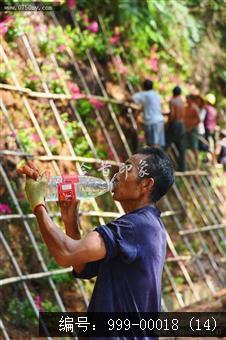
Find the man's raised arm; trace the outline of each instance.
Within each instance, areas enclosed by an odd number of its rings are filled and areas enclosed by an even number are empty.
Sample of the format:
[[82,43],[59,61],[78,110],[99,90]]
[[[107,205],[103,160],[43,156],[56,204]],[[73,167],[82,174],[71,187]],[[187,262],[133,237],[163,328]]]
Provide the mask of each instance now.
[[87,236],[82,239],[73,239],[71,236],[75,237],[76,232],[70,236],[67,235],[59,228],[55,224],[51,219],[46,211],[44,199],[46,190],[47,182],[43,179],[38,181],[28,178],[26,182],[25,190],[27,195],[28,200],[37,219],[42,236],[50,252],[55,258],[58,264],[65,267],[73,266],[74,269],[79,272],[83,269],[86,263],[103,259],[106,253],[106,250],[104,242],[98,232],[90,232]]

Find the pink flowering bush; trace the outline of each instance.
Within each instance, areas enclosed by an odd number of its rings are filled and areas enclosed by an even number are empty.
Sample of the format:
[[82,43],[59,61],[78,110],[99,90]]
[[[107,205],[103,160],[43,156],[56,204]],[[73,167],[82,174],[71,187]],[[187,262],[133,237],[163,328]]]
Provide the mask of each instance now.
[[30,74],[32,75],[28,75],[26,80],[25,83],[25,87],[31,89],[33,91],[38,91],[41,84],[40,78],[39,76],[35,74]]
[[119,43],[120,39],[120,35],[113,35],[109,40],[109,42],[113,45],[117,45]]
[[109,42],[113,45],[117,45],[119,43],[121,36],[121,32],[119,27],[115,27],[114,30],[114,34],[110,37]]
[[12,28],[14,19],[13,18],[12,16],[6,16],[0,23],[0,36],[4,36],[8,31],[8,30]]
[[40,141],[40,139],[37,133],[34,133],[36,134],[32,134],[34,135],[32,136],[35,143],[41,142]]
[[89,30],[94,33],[97,33],[99,30],[99,26],[97,22],[98,21],[94,21],[86,28]]
[[81,92],[78,86],[77,85],[77,84],[70,82],[68,84],[69,90],[71,94],[73,99],[77,100],[78,99],[85,98],[85,94],[81,93]]
[[8,30],[7,26],[5,22],[0,22],[0,35],[2,36],[6,35],[5,34]]
[[115,67],[116,67],[119,74],[126,74],[128,73],[128,69],[127,68],[124,64],[121,58],[113,58],[113,60]]
[[74,8],[75,10],[76,4],[75,0],[69,0],[67,1],[69,9],[73,10]]
[[2,203],[0,203],[0,214],[10,214],[12,213],[12,209],[10,208],[8,204]]
[[61,44],[58,48],[58,51],[62,53],[63,52],[66,50],[66,45],[65,44]]
[[89,99],[90,104],[94,107],[99,110],[100,109],[104,107],[105,103],[102,101],[94,98],[90,98],[92,99]]
[[36,295],[34,299],[35,304],[39,312],[43,312],[45,311],[42,305],[42,300],[40,295]]

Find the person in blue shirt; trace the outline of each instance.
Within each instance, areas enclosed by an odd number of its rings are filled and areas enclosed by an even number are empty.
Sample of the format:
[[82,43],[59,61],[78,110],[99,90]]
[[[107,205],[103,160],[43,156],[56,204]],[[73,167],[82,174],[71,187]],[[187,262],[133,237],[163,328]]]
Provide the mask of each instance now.
[[172,164],[166,153],[159,148],[149,147],[140,150],[135,154],[131,156],[113,177],[113,199],[120,202],[126,214],[109,223],[98,227],[81,238],[78,213],[78,202],[61,202],[61,212],[66,230],[66,234],[53,223],[46,210],[44,200],[46,185],[32,179],[27,179],[25,188],[28,199],[36,216],[42,236],[50,252],[55,258],[57,263],[64,267],[73,266],[73,276],[85,279],[97,277],[92,297],[88,308],[88,312],[159,312],[161,308],[161,283],[162,273],[166,252],[166,233],[160,217],[160,212],[155,205],[168,191],[174,182],[174,174]]
[[161,111],[161,100],[160,96],[157,92],[153,90],[153,83],[150,79],[146,79],[143,84],[144,91],[138,92],[134,94],[132,98],[134,102],[143,106],[143,110],[144,124],[146,141],[148,146],[158,146],[165,147],[164,118]]

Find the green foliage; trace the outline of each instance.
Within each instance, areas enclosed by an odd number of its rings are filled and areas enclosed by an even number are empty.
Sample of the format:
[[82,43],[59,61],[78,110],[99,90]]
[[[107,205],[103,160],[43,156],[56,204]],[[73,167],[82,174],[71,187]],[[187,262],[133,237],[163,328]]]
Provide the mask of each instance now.
[[200,248],[200,243],[198,239],[195,239],[191,241],[191,243],[192,247],[195,252],[198,252]]
[[25,152],[30,153],[32,153],[35,149],[37,146],[33,139],[32,140],[31,131],[34,130],[30,128],[26,129],[22,128],[23,129],[19,129],[17,133],[17,136],[23,147]]
[[23,326],[21,327],[33,326],[38,324],[38,321],[36,317],[33,309],[28,299],[23,299],[11,298],[6,309],[6,312],[11,315],[10,319],[13,324]]
[[226,251],[226,238],[224,241],[223,239],[220,243],[223,250],[224,251]]
[[51,92],[54,93],[61,94],[65,94],[64,86],[61,84],[59,80],[52,80],[51,83]]
[[27,214],[32,212],[32,210],[30,206],[30,205],[27,200],[21,200],[20,202],[20,206],[24,214]]
[[48,126],[48,127],[44,129],[44,133],[45,137],[47,140],[51,138],[52,137],[56,136],[57,133],[55,128],[52,126]]
[[80,137],[77,139],[76,140],[74,148],[76,155],[80,156],[89,157],[93,157],[93,155],[88,144],[87,140],[83,137]]
[[73,42],[73,43],[75,54],[78,58],[82,59],[86,59],[86,55],[89,50],[91,50],[96,54],[98,58],[102,58],[106,56],[107,50],[106,42],[105,41],[104,36],[100,33],[94,33],[87,29],[78,13],[76,13],[76,19],[84,29],[83,29],[81,33],[78,27],[73,28],[73,29],[69,26],[66,27],[66,32]]
[[[11,321],[14,325],[21,326],[26,328],[38,325],[38,320],[32,307],[28,299],[27,298],[23,299],[11,298],[6,309],[6,314],[7,312],[10,316]],[[50,301],[48,300],[44,300],[40,303],[43,307],[45,312],[60,312],[60,307],[59,307]],[[33,296],[34,298],[34,294],[32,294]]]
[[175,279],[174,280],[177,285],[181,285],[181,284],[185,283],[185,278],[182,276],[177,276],[173,278]]
[[[54,283],[55,282],[61,284],[59,283],[63,283],[72,282],[74,280],[72,275],[70,274],[72,273],[63,273],[53,276]],[[47,267],[49,271],[58,269],[62,269],[62,267],[59,267],[54,259],[51,259],[51,260]]]
[[108,159],[108,155],[107,151],[101,149],[96,147],[97,154],[99,158],[104,160]]
[[[43,130],[44,134],[45,137],[48,143],[50,149],[52,153],[55,153],[56,151],[58,139],[58,135],[57,131],[54,127],[50,125]],[[63,140],[63,137],[62,138]]]
[[6,33],[5,36],[6,41],[10,43],[12,42],[19,36],[24,32],[26,31],[26,27],[28,26],[28,18],[23,17],[19,15],[15,15],[13,18],[13,22],[10,24]]
[[68,114],[69,113],[62,113],[61,116],[61,118],[64,122],[65,127],[66,131],[67,134],[70,139],[75,138],[77,132],[79,132],[80,128],[80,124],[78,122],[74,121],[69,121]]
[[6,275],[5,276],[5,271],[2,269],[0,269],[0,279],[4,278]]
[[6,66],[4,65],[6,64],[2,65],[1,64],[0,73],[0,83],[7,83],[7,78],[10,78],[11,74],[11,72],[7,70]]
[[37,91],[38,92],[41,88],[41,80],[39,75],[34,68],[33,63],[32,65],[31,61],[28,61],[26,68],[24,70],[25,86],[33,91]]
[[39,47],[42,53],[46,55],[48,55],[52,53],[60,52],[63,45],[66,49],[66,45],[71,45],[70,41],[61,26],[50,26],[48,30],[47,34],[40,34],[38,35],[39,43]]
[[131,76],[130,74],[127,78],[127,79],[132,85],[137,86],[140,84],[140,79],[137,75],[133,74]]
[[84,118],[90,114],[92,110],[92,106],[88,100],[84,99],[81,99],[76,102],[76,107],[81,117]]
[[45,312],[59,312],[61,311],[59,306],[55,305],[55,304],[48,300],[44,300],[43,302],[42,300],[42,305],[44,309]]

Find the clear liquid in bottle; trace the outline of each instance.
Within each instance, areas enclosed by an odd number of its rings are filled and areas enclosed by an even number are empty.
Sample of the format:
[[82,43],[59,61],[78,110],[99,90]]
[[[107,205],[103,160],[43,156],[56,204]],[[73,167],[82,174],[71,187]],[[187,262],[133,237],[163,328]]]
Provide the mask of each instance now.
[[64,175],[66,176],[53,176],[49,178],[48,183],[47,193],[45,199],[46,202],[57,201],[68,201],[73,199],[77,199],[79,200],[92,198],[97,197],[107,192],[112,190],[112,186],[111,182],[107,182],[102,179],[90,176]]

